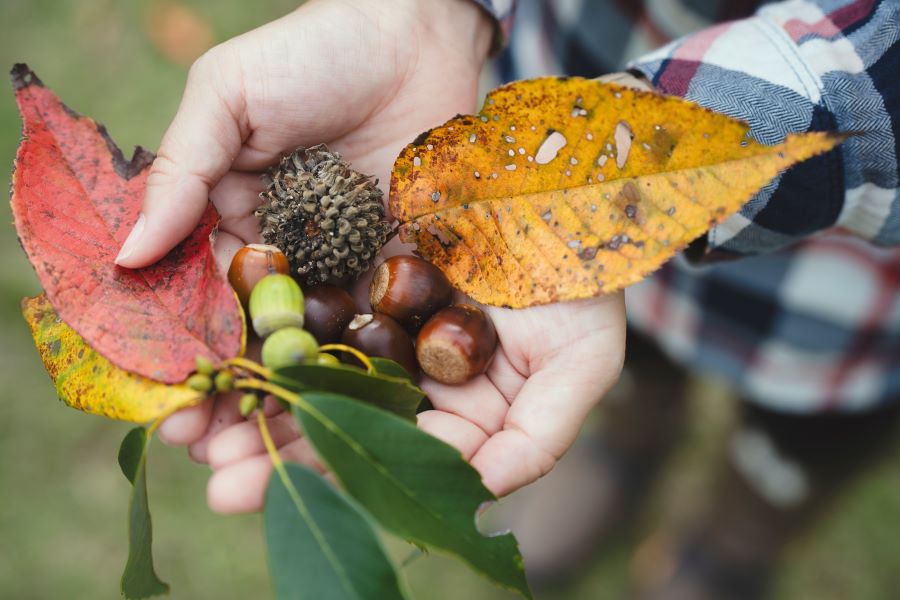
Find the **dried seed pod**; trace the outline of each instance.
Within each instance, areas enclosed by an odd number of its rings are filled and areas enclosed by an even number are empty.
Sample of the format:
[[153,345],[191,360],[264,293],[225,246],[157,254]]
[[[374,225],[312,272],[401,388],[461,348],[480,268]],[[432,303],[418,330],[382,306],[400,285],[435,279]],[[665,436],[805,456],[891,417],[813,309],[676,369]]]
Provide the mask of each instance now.
[[413,256],[395,256],[389,258],[376,269],[369,290],[369,301],[374,311],[390,316],[410,331],[416,331],[430,317],[440,309],[449,305],[452,300],[453,288],[444,274],[436,267],[424,259]]
[[238,250],[233,258],[228,271],[228,279],[245,309],[248,307],[249,297],[256,284],[264,277],[271,274],[288,274],[290,269],[287,257],[275,246],[259,244],[250,244]]
[[342,288],[327,284],[304,288],[305,308],[304,327],[322,344],[339,342],[344,330],[358,311],[356,303],[351,295]]
[[442,383],[453,385],[464,383],[487,369],[495,352],[497,344],[497,335],[493,324],[484,312],[472,305],[453,305],[438,312],[423,326],[417,338],[416,347],[416,356],[423,371],[429,376]]
[[310,148],[299,148],[283,158],[279,165],[269,171],[265,179],[267,189],[259,195],[263,202],[257,211],[265,241],[282,249],[291,265],[292,270],[304,283],[309,285],[356,276],[366,270],[389,236],[391,229],[386,217],[382,201],[383,194],[374,179],[351,169],[338,153],[330,152],[324,143]]
[[[388,316],[380,314],[362,314],[355,316],[345,330],[342,339],[343,343],[357,349],[370,356],[387,358],[395,361],[405,368],[411,375],[415,376],[419,372],[412,340],[408,334],[398,323]],[[358,364],[355,359],[347,357],[348,361]]]

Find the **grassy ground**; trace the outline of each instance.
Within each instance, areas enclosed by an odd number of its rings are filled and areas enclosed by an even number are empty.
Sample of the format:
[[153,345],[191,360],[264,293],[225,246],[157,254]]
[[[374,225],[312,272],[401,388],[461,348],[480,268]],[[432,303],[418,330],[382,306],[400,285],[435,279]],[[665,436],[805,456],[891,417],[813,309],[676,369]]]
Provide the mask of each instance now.
[[[17,309],[20,297],[38,292],[37,284],[8,224],[0,229],[0,411],[0,597],[24,600],[117,598],[118,579],[125,556],[125,516],[128,487],[116,467],[116,449],[128,427],[72,411],[57,402]],[[139,144],[155,148],[177,104],[186,73],[151,43],[153,2],[14,0],[0,4],[0,67],[24,60],[73,108],[104,122],[123,149]],[[155,445],[149,471],[159,573],[173,585],[172,598],[227,600],[270,597],[258,516],[222,518],[209,513],[203,497],[207,470],[188,461],[182,451]],[[793,549],[777,591],[780,599],[878,599],[896,597],[900,589],[900,452],[896,452],[845,499],[810,539]],[[698,402],[693,430],[652,500],[658,509],[650,511],[632,538],[648,532],[668,511],[683,512],[698,501],[716,445],[730,418],[725,401]],[[454,562],[437,556],[415,561],[407,570],[416,597],[492,599],[507,598]],[[189,4],[214,40],[222,40],[286,12],[294,3],[287,0],[267,0],[253,3],[194,0]],[[621,598],[626,588],[631,551],[626,543],[610,547],[588,575],[565,590],[541,597],[567,599]],[[10,92],[0,93],[0,164],[11,168],[20,127]],[[11,222],[8,205],[1,203],[0,222]]]

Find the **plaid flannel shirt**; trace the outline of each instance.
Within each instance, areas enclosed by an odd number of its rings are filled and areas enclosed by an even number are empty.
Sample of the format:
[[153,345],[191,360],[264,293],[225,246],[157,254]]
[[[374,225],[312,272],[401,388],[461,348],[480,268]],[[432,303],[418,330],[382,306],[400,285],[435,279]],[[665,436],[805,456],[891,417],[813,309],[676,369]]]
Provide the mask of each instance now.
[[795,166],[758,193],[741,211],[708,232],[692,261],[680,255],[647,280],[626,290],[629,324],[655,338],[673,359],[691,368],[726,377],[747,399],[784,412],[859,411],[900,400],[900,174],[900,0],[803,0],[766,4],[753,14],[757,3],[731,0],[569,0],[475,0],[496,17],[509,43],[494,63],[503,80],[554,74],[595,76],[627,66],[638,71],[662,91],[748,121],[757,140],[772,145],[789,133],[816,130],[864,131],[838,149]]

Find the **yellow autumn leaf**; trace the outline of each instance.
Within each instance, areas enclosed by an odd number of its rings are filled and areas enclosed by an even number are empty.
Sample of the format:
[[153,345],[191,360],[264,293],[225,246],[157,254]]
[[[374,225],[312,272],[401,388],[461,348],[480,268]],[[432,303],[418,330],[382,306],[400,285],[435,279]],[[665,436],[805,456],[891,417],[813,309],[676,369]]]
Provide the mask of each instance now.
[[182,385],[166,385],[119,369],[87,345],[82,337],[60,319],[45,294],[22,300],[22,310],[42,359],[60,397],[67,405],[85,412],[137,423],[145,423],[202,400],[204,395]]
[[489,94],[479,116],[459,116],[420,136],[402,151],[393,168],[389,208],[400,222],[400,239],[417,245],[417,252],[443,270],[454,286],[483,304],[517,307],[595,296],[621,289],[652,273],[682,247],[734,212],[788,166],[834,148],[846,135],[820,132],[789,136],[780,145],[766,146],[751,139],[748,125],[681,99],[581,78],[545,78],[508,84]]

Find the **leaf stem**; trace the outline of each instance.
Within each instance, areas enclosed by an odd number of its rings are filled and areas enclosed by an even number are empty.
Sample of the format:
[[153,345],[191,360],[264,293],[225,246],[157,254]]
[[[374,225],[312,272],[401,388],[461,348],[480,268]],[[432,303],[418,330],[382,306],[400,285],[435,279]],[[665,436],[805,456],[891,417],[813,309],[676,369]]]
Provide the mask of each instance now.
[[279,475],[287,488],[290,489],[289,479],[284,471],[283,462],[279,454],[269,431],[263,411],[257,410],[257,420],[262,439],[265,447],[269,455],[274,467],[279,473]]
[[254,390],[265,392],[282,399],[293,405],[302,406],[306,404],[299,395],[269,381],[263,381],[255,379],[238,379],[233,386],[237,389]]
[[272,371],[257,363],[249,359],[242,357],[236,357],[223,361],[223,367],[232,367],[244,370],[260,376],[266,379],[270,379],[272,375]]
[[320,351],[338,350],[340,351],[347,352],[353,355],[364,364],[369,374],[375,373],[376,371],[375,367],[366,355],[357,349],[347,345],[338,343],[333,343],[331,344],[326,344],[319,347]]
[[[347,582],[347,574],[345,569],[338,559],[325,536],[314,519],[290,477],[274,443],[263,411],[257,411],[257,421],[263,442],[274,468],[298,512],[307,524],[312,534],[336,572],[341,576],[341,580],[346,590],[355,596],[352,586]],[[288,391],[282,389],[285,393],[296,396]]]

